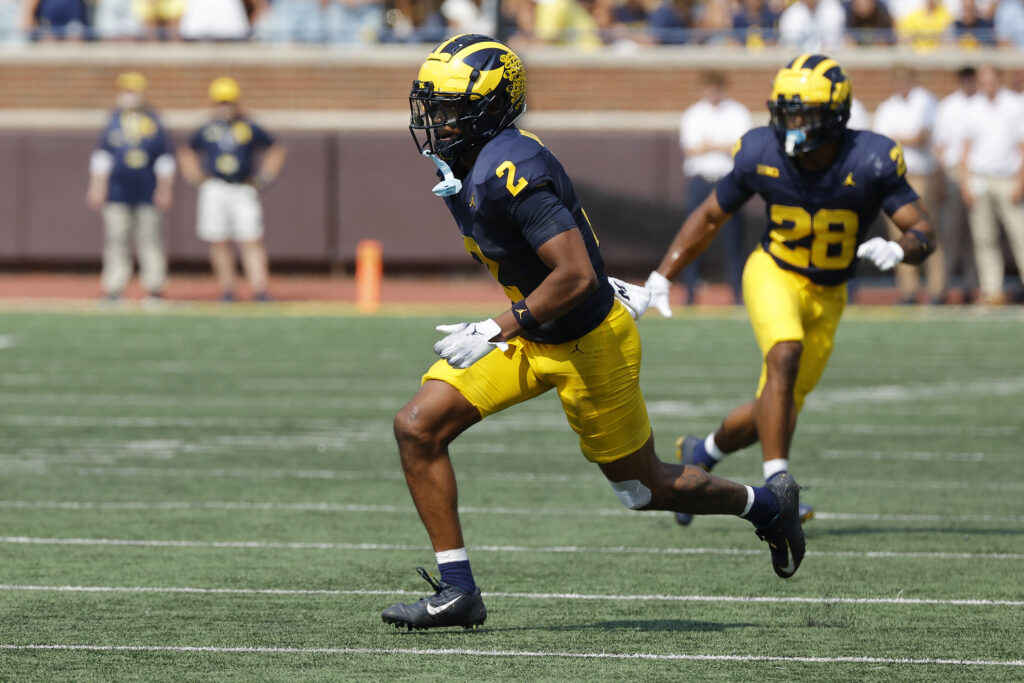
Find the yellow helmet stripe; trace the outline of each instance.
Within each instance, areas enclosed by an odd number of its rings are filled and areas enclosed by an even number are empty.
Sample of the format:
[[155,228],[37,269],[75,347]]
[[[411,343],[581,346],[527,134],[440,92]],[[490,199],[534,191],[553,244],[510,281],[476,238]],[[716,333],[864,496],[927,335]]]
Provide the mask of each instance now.
[[823,77],[826,72],[830,69],[839,65],[835,60],[829,58],[824,60],[815,67],[812,71],[812,78],[819,77],[819,76]]
[[799,70],[802,66],[812,55],[810,53],[806,53],[801,55],[794,60],[789,68],[795,70]]

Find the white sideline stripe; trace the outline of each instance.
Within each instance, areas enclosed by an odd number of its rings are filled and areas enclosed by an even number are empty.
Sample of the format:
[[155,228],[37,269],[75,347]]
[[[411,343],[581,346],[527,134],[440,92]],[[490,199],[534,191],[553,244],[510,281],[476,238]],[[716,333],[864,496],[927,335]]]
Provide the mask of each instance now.
[[[979,606],[1024,606],[1024,600],[955,599],[910,598],[861,598],[778,596],[729,596],[648,594],[630,595],[562,593],[490,592],[482,592],[483,597],[547,600],[670,602],[718,603],[821,604],[912,605]],[[119,593],[146,593],[305,596],[417,595],[423,592],[398,589],[385,590],[271,589],[176,587],[96,586],[57,586],[0,584],[0,591],[46,592]]]
[[[104,510],[166,510],[187,509],[292,511],[307,512],[351,512],[411,514],[415,509],[411,506],[368,504],[344,504],[320,502],[296,503],[209,501],[192,502],[182,501],[147,502],[137,501],[109,502],[67,501],[22,501],[0,500],[0,508],[11,509]],[[976,522],[1002,522],[1011,523],[1024,522],[1024,515],[1010,515],[1006,516],[986,515],[891,514],[883,513],[832,513],[815,510],[815,520],[866,521]],[[652,516],[666,514],[661,511],[634,511],[612,508],[527,508],[459,506],[460,513],[473,514],[564,516],[607,517],[631,517],[639,515]]]
[[885,658],[860,656],[832,657],[740,655],[629,653],[614,653],[602,652],[586,653],[547,651],[482,650],[447,648],[433,649],[407,648],[317,648],[178,646],[128,645],[0,644],[1,650],[49,650],[115,652],[166,652],[232,654],[309,654],[352,655],[356,654],[389,655],[395,654],[437,656],[522,657],[547,658],[701,661],[760,662],[887,664],[965,666],[993,666],[1024,667],[1024,660],[978,660],[923,658]]
[[[0,537],[0,543],[39,545],[120,546],[151,547],[254,549],[407,551],[428,551],[428,546],[408,544],[246,541],[210,541],[84,538],[48,538],[17,536]],[[507,545],[473,545],[472,550],[480,552],[509,552],[616,554],[691,555],[761,555],[764,551],[760,549],[722,548],[668,548],[646,547],[529,546]],[[1000,553],[904,552],[879,551],[808,551],[807,556],[862,558],[873,558],[999,560],[1024,561],[1024,554]]]

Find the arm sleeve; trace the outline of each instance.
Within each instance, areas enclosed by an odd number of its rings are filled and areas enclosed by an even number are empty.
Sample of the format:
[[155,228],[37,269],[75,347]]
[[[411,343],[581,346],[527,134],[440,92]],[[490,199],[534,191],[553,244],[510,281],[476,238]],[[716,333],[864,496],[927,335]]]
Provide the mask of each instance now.
[[564,232],[577,228],[576,222],[569,210],[553,193],[542,187],[530,193],[518,203],[512,216],[513,223],[535,251],[552,238]]
[[261,127],[255,124],[252,124],[253,138],[253,146],[259,148],[267,148],[275,144],[276,140],[274,136]]
[[715,191],[717,199],[722,209],[727,213],[734,214],[755,192],[752,181],[756,171],[757,151],[752,149],[752,136],[748,133],[739,140],[734,156],[734,162],[733,169],[717,183]]
[[886,214],[891,216],[900,208],[905,205],[917,200],[919,196],[908,183],[905,176],[905,167],[902,155],[902,148],[895,142],[887,140],[890,147],[882,158],[886,160],[881,180],[882,207]]
[[105,149],[97,149],[91,154],[89,168],[90,174],[96,176],[105,176],[111,173],[114,163],[113,155]]

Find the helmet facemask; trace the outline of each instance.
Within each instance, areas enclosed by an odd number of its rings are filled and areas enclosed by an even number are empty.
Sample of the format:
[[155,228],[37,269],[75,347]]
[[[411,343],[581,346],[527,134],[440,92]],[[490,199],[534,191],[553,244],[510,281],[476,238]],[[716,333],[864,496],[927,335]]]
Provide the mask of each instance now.
[[771,118],[771,125],[785,153],[791,157],[810,152],[841,136],[846,127],[849,116],[849,104],[841,104],[833,110],[828,104],[803,104],[798,96],[788,100],[780,95],[776,101],[767,103]]

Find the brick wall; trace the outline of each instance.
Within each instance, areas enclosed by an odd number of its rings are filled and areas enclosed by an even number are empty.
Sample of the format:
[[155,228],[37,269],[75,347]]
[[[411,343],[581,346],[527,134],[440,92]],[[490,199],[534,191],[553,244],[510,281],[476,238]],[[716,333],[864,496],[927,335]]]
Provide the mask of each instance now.
[[[405,109],[410,82],[428,48],[404,47],[367,53],[304,49],[286,51],[258,46],[189,46],[37,47],[14,54],[0,69],[0,109],[100,109],[110,105],[114,76],[127,68],[142,70],[150,80],[152,101],[164,109],[194,109],[206,105],[206,86],[215,76],[232,75],[242,83],[246,103],[255,109],[302,111],[360,110],[377,111]],[[530,109],[536,112],[581,110],[670,112],[682,110],[700,95],[700,69],[720,68],[732,75],[732,95],[754,110],[762,110],[774,71],[793,56],[788,52],[773,50],[759,53],[665,49],[628,55],[567,53],[550,50],[523,52],[528,71]],[[1024,73],[1024,57],[1016,53],[948,52],[930,55],[878,50],[837,54],[852,76],[855,94],[871,110],[889,94],[889,68],[897,62],[917,67],[922,85],[941,96],[955,89],[953,72],[963,64],[992,59],[1006,68],[1011,82]]]

